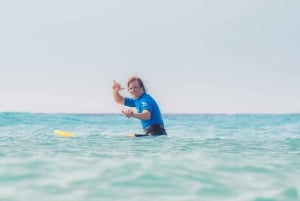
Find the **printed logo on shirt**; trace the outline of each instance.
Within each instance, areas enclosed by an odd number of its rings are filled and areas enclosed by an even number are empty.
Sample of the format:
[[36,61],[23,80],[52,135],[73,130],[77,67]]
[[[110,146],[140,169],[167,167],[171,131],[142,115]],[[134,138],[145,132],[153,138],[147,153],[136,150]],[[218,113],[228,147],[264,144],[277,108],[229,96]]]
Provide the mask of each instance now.
[[144,107],[148,106],[148,103],[146,102],[141,102],[142,107]]

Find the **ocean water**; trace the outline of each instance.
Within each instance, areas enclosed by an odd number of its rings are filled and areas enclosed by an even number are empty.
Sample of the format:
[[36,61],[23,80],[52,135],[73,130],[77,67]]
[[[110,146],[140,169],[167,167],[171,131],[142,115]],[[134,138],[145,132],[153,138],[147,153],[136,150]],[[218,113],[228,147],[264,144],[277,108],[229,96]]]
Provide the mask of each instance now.
[[[233,115],[211,114],[192,115],[182,114],[164,114],[164,120],[169,136],[134,138],[125,137],[129,133],[140,133],[141,129],[138,120],[125,118],[120,114],[44,114],[22,113],[0,113],[0,201],[28,201],[32,200],[55,201],[99,201],[103,200],[160,201],[300,201],[300,114],[237,114]],[[75,137],[71,138],[58,137],[52,132],[57,129],[74,133]]]

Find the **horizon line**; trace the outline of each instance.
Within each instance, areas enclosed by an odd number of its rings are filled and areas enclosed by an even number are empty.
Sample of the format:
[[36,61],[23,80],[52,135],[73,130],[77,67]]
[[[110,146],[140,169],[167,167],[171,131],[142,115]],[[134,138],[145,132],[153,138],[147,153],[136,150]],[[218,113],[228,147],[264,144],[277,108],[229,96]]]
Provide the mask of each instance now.
[[[245,115],[249,114],[264,115],[279,115],[296,114],[300,114],[300,112],[162,112],[162,115]],[[122,113],[116,112],[38,112],[20,111],[0,111],[0,115],[2,113],[19,113],[38,114],[61,114],[68,115],[66,114],[75,115],[98,115],[102,114],[107,115],[118,115],[118,114],[122,115]]]

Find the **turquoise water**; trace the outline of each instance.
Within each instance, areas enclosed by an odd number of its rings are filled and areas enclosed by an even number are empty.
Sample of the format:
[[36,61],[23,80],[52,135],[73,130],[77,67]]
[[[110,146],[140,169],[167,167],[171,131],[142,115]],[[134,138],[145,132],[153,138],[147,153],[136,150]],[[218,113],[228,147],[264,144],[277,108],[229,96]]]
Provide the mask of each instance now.
[[[20,113],[0,113],[0,201],[27,201],[32,200],[55,201],[96,201],[101,200],[162,201],[300,201],[300,114],[270,115],[241,114],[233,115],[183,115],[167,114],[163,115],[169,136],[155,137],[133,138],[124,137],[129,133],[140,133],[141,129],[138,121],[134,119],[128,119],[118,114],[42,114]],[[53,131],[58,129],[74,133],[75,138],[64,138],[56,136]]]

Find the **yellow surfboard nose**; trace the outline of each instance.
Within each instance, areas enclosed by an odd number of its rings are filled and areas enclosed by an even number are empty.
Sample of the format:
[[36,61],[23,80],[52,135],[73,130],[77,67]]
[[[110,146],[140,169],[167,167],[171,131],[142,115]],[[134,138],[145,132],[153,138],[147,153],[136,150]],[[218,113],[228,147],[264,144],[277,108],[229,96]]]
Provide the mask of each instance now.
[[54,130],[54,132],[57,136],[64,137],[74,137],[75,135],[73,133],[67,132],[60,130]]

